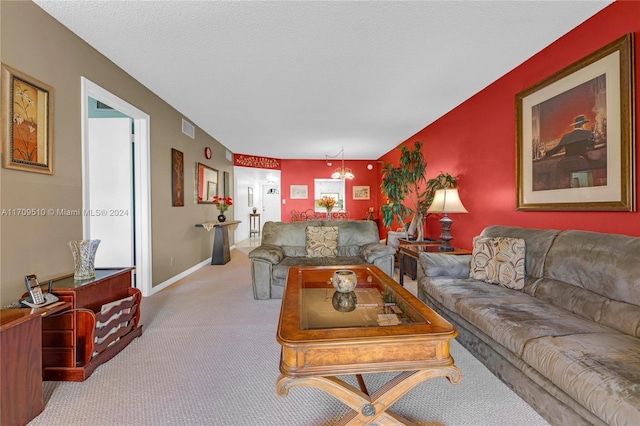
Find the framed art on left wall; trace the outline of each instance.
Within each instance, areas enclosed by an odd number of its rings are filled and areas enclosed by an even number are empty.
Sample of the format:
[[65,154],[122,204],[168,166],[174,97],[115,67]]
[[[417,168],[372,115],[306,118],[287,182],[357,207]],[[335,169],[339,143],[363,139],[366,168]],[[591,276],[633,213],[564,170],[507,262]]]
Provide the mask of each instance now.
[[182,152],[173,148],[171,149],[172,177],[172,206],[184,206],[184,157]]
[[53,174],[53,87],[52,87],[2,63],[1,77],[3,114],[2,118],[3,122],[3,167],[12,169],[45,174]]

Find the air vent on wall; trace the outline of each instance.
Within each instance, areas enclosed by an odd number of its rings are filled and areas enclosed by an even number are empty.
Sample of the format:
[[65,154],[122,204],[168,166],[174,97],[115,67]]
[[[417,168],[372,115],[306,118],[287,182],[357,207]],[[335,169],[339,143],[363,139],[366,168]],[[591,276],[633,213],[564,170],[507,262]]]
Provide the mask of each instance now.
[[193,139],[195,139],[195,127],[190,123],[184,119],[182,119],[182,133],[183,133]]
[[100,101],[96,101],[97,103],[96,108],[99,109],[104,109],[113,110],[113,108],[106,104]]

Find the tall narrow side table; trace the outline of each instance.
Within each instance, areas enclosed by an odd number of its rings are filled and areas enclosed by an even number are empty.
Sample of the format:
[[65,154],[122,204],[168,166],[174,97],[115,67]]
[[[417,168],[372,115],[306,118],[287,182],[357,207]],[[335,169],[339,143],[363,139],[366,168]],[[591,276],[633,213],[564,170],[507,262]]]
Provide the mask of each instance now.
[[254,234],[258,236],[260,235],[261,224],[260,221],[260,215],[259,213],[249,214],[250,218],[250,239]]
[[230,259],[229,228],[233,232],[242,221],[226,221],[224,222],[208,222],[194,225],[197,227],[202,227],[209,231],[215,229],[212,253],[212,258],[211,265],[222,265],[228,263]]

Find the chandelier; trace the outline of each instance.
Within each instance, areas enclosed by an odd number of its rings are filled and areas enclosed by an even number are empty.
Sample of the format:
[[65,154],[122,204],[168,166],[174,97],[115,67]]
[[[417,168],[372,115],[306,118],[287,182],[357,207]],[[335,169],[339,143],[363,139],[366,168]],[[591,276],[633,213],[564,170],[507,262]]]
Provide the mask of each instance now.
[[339,153],[333,156],[326,155],[326,161],[328,166],[332,165],[329,161],[330,157],[332,159],[337,158],[341,155],[341,166],[334,171],[331,176],[332,179],[342,179],[340,180],[349,179],[353,179],[355,176],[350,168],[344,166],[344,148],[342,148]]

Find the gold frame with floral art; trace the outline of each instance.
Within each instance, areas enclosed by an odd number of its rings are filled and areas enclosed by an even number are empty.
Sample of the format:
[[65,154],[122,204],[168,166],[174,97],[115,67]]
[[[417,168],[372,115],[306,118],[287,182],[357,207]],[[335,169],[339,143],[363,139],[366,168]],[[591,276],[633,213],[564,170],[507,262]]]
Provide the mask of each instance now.
[[53,175],[53,87],[52,87],[2,63],[1,71],[2,103],[4,112],[2,116],[3,138],[2,148],[3,168]]

